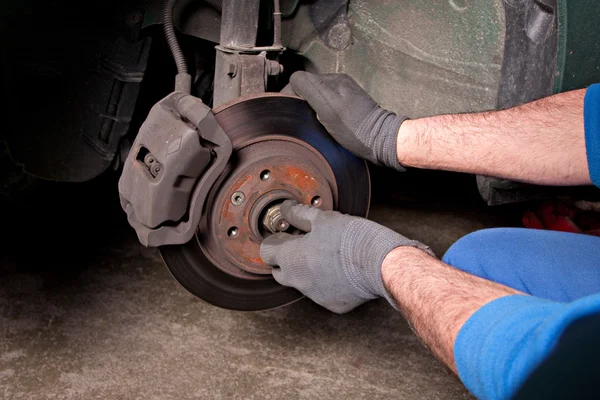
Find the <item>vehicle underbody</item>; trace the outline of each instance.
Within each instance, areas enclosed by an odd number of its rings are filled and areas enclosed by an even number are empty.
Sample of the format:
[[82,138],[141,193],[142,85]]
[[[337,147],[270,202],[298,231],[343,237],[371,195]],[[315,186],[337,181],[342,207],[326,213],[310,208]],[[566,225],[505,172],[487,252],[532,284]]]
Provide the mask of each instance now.
[[[471,2],[467,0],[432,1],[318,0],[307,2],[295,0],[184,0],[174,1],[150,0],[135,2],[95,2],[83,10],[79,3],[22,3],[10,6],[4,36],[5,40],[20,31],[19,42],[7,41],[3,47],[4,89],[8,96],[3,158],[11,161],[7,174],[14,187],[34,178],[66,182],[86,182],[111,169],[122,170],[118,193],[129,222],[144,245],[158,247],[165,263],[178,281],[192,293],[217,306],[240,310],[257,310],[281,306],[301,298],[300,292],[276,284],[258,252],[263,238],[276,232],[293,230],[279,214],[279,204],[288,198],[323,209],[366,216],[370,204],[370,179],[367,164],[343,149],[329,136],[307,104],[285,88],[293,71],[349,74],[382,106],[414,118],[446,113],[469,112],[505,108],[600,81],[600,33],[591,28],[600,17],[600,4],[561,0]],[[490,205],[545,197],[554,190],[478,176],[479,192]]]

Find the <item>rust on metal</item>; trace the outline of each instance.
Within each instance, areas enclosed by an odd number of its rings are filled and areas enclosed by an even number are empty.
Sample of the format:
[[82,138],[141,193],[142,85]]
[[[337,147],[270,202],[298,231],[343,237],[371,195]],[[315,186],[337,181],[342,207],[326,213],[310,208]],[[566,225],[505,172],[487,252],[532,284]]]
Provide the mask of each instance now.
[[[221,307],[239,310],[251,310],[268,309],[290,303],[302,297],[301,293],[292,288],[279,285],[270,274],[270,268],[262,264],[258,250],[264,231],[258,223],[263,210],[269,209],[271,205],[291,196],[306,204],[316,199],[323,209],[333,209],[353,215],[366,216],[369,205],[370,182],[366,163],[340,147],[318,121],[313,110],[300,98],[278,94],[262,94],[238,99],[216,110],[215,118],[231,140],[234,152],[226,168],[210,188],[201,219],[194,239],[180,246],[167,246],[160,249],[161,255],[176,279],[190,291],[204,300]],[[245,200],[241,206],[233,207],[230,197],[239,187],[244,187]],[[315,178],[317,193],[302,192],[311,185],[304,176]],[[226,234],[233,227],[231,237]]]
[[[208,212],[208,234],[203,236],[202,246],[211,260],[220,268],[230,274],[250,279],[258,279],[262,276],[269,276],[272,268],[264,264],[260,257],[260,244],[265,236],[272,233],[261,225],[267,209],[289,198],[304,204],[310,204],[315,195],[322,199],[320,208],[326,210],[334,210],[334,194],[337,190],[332,170],[313,147],[292,138],[271,136],[238,147],[235,165],[230,170],[226,179],[221,183]],[[238,192],[244,193],[245,197],[243,204],[236,206],[232,204],[231,199]],[[231,227],[237,227],[237,234],[233,237],[227,234]],[[269,179],[261,179],[264,170],[269,170]]]

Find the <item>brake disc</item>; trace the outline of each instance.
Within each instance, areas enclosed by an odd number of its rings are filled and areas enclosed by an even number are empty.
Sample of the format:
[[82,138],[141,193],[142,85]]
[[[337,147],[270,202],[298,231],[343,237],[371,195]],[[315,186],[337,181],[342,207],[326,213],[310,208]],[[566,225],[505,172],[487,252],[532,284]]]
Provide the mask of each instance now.
[[274,231],[291,230],[277,212],[277,205],[288,198],[326,210],[336,210],[354,215],[366,216],[370,198],[370,181],[366,164],[337,144],[317,120],[311,108],[302,99],[278,94],[263,94],[258,96],[241,98],[215,110],[216,119],[233,143],[233,153],[224,171],[210,189],[203,215],[194,238],[186,244],[159,247],[163,260],[176,279],[188,290],[202,299],[219,307],[238,310],[259,310],[279,307],[299,299],[303,296],[294,289],[279,285],[270,274],[271,268],[262,262],[259,251],[262,240]]

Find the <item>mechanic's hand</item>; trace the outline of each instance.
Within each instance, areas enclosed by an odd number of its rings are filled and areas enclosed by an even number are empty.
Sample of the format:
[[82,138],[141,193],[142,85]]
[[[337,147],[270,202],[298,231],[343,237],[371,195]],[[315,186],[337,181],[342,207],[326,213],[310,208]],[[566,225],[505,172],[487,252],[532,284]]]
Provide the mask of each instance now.
[[400,170],[405,170],[398,161],[396,148],[398,132],[401,124],[406,118],[385,110],[378,106],[372,98],[349,76],[345,74],[313,74],[302,71],[293,74],[290,79],[291,87],[296,94],[305,99],[316,112],[318,118],[336,141],[356,155],[379,165],[384,165]]
[[280,233],[267,237],[262,243],[260,253],[265,263],[280,267],[273,269],[273,276],[282,285],[294,287],[317,303],[336,313],[344,313],[372,299],[383,296],[395,307],[395,303],[384,287],[381,274],[382,262],[388,253],[399,246],[414,246],[430,252],[429,248],[419,242],[410,240],[391,230],[366,219],[347,215],[332,211],[324,211],[305,205],[300,205],[288,200],[281,205],[282,216],[292,225],[308,233],[302,236]]

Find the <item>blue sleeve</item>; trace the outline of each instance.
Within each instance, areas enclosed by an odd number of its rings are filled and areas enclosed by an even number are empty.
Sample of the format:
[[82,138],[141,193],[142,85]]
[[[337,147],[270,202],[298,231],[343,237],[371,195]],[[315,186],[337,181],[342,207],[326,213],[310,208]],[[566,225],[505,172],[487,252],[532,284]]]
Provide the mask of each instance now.
[[593,184],[600,187],[600,84],[596,84],[589,87],[586,92],[584,103],[584,116],[585,136],[588,165],[591,178]]
[[529,296],[518,295],[508,296],[492,301],[480,309],[468,319],[459,332],[454,345],[454,353],[459,376],[467,388],[479,399],[507,399],[514,395],[532,371],[550,354],[562,333],[572,322],[580,318],[600,311],[600,293],[568,303],[560,303]]

